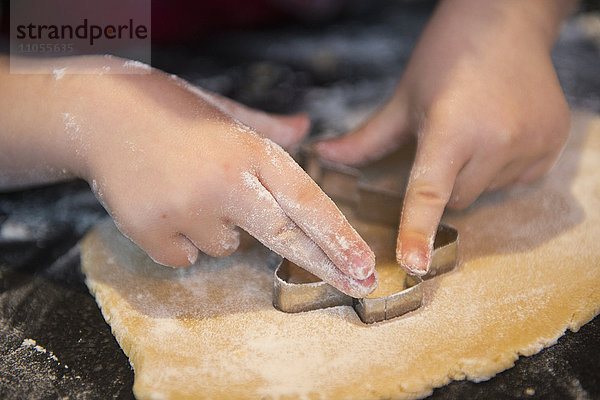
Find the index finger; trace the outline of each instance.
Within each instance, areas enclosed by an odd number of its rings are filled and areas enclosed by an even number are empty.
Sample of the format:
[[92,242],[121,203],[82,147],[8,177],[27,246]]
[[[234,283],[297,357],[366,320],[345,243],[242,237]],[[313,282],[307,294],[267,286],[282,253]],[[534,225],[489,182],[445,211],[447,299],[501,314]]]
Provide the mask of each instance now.
[[[451,196],[456,178],[465,161],[459,152],[452,152],[452,146],[441,146],[435,138],[426,137],[419,145],[409,180],[403,207],[397,243],[396,257],[398,262],[408,273],[421,276],[426,274],[430,267],[434,241],[438,226],[445,208]],[[444,151],[440,152],[443,147]]]
[[339,270],[353,278],[363,281],[375,272],[375,256],[366,243],[358,234],[333,202],[287,153],[277,145],[265,139],[268,148],[265,154],[267,158],[260,166],[258,173],[262,183],[269,191],[286,214],[311,240],[315,242]]
[[355,297],[364,297],[373,291],[377,284],[377,278],[375,273],[365,280],[357,280],[350,277],[337,268],[317,244],[289,218],[271,194],[262,184],[258,178],[246,170],[242,175],[242,191],[236,191],[226,210],[226,219],[245,230],[269,248],[310,272],[348,295]]

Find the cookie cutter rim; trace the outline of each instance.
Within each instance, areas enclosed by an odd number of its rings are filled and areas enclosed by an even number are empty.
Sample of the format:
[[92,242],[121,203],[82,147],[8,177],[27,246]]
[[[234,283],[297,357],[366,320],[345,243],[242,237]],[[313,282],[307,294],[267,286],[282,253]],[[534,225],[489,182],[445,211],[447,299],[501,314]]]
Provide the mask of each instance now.
[[422,282],[449,271],[454,267],[457,257],[458,233],[456,229],[448,225],[442,224],[438,227],[438,233],[435,240],[430,271],[424,277],[405,275],[405,289],[386,296],[371,298],[354,298],[345,294],[323,281],[315,277],[316,281],[303,283],[289,282],[290,262],[284,258],[274,273],[273,304],[276,309],[289,313],[295,313],[340,306],[352,306],[362,321],[367,324],[392,319],[417,309],[422,305],[423,293]]
[[[294,156],[308,174],[329,196],[343,204],[351,205],[356,212],[357,217],[373,223],[385,225],[396,225],[400,219],[400,208],[397,204],[401,204],[404,196],[404,191],[395,191],[389,188],[379,187],[372,182],[365,180],[359,168],[349,166],[320,159],[309,143],[300,147]],[[328,179],[337,179],[339,186],[333,193],[327,190]]]
[[[294,313],[351,304],[363,322],[370,323],[394,318],[419,308],[422,304],[423,294],[422,281],[447,272],[454,268],[457,261],[458,231],[449,225],[440,224],[434,239],[432,260],[429,272],[423,277],[405,275],[405,289],[388,295],[374,298],[353,298],[345,294],[318,278],[313,282],[299,283],[289,282],[289,261],[283,260],[274,272],[273,306],[281,311]],[[366,180],[360,169],[323,160],[307,144],[300,147],[294,156],[307,172],[333,199],[351,206],[358,217],[380,225],[396,225],[400,215],[399,204],[403,201],[404,192],[378,186]],[[333,186],[327,190],[328,179],[333,179]]]

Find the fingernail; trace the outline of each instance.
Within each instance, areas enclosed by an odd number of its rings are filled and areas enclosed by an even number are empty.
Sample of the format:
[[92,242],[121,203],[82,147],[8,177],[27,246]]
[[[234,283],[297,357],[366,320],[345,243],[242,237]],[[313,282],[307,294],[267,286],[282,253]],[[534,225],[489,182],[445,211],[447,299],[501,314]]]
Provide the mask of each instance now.
[[190,265],[194,265],[198,259],[199,253],[197,250],[193,252],[189,252],[187,255],[188,260],[190,263]]
[[411,249],[401,260],[401,266],[408,272],[415,275],[421,276],[425,275],[428,271],[428,258],[426,254],[416,249]]
[[199,256],[199,252],[198,249],[189,239],[185,238],[186,239],[182,241],[180,245],[186,254],[187,258],[191,265],[195,264]]
[[352,296],[358,298],[362,298],[367,296],[373,292],[378,286],[378,276],[375,271],[365,279],[357,282],[362,286],[356,288]]
[[369,257],[366,261],[364,256],[354,256],[350,262],[349,275],[356,279],[360,280],[364,280],[372,275],[375,271],[375,261],[373,257]]

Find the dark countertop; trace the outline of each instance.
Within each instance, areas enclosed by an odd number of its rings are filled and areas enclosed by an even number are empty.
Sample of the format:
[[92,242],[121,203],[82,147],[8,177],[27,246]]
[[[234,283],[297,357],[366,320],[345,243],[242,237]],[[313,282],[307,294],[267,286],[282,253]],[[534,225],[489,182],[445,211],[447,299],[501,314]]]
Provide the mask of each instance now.
[[[63,184],[0,195],[0,332],[0,399],[81,399],[132,398],[133,372],[85,285],[80,271],[78,241],[92,225],[106,214],[83,181]],[[228,33],[192,44],[158,48],[153,52],[153,65],[178,74],[204,87],[224,94],[252,106],[275,112],[309,111],[314,123],[313,132],[341,132],[356,124],[390,94],[431,9],[429,2],[385,2],[361,11],[361,17],[350,14],[327,25],[294,25],[251,32]],[[483,383],[460,381],[435,390],[432,399],[496,398],[501,399],[600,399],[600,316],[575,333],[569,332],[555,345],[533,356],[520,358],[514,367]],[[570,106],[600,113],[600,34],[589,27],[593,13],[580,13],[568,22],[552,55]]]

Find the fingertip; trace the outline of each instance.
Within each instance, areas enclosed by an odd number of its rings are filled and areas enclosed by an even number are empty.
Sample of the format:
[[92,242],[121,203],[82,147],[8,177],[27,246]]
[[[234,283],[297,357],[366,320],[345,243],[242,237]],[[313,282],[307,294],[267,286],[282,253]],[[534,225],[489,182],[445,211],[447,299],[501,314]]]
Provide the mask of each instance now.
[[185,235],[178,235],[172,242],[172,247],[169,249],[163,249],[164,253],[157,259],[160,261],[154,260],[160,264],[176,268],[184,268],[195,264],[199,256],[199,250]]
[[353,279],[348,282],[346,289],[344,292],[352,297],[357,298],[363,298],[367,296],[373,292],[377,288],[378,282],[378,276],[376,272],[374,272],[365,279],[361,280],[355,280]]
[[397,253],[397,261],[406,272],[412,275],[422,276],[426,274],[429,270],[431,259],[431,251],[428,244],[408,240],[403,243],[399,243]]
[[295,126],[298,131],[302,133],[302,136],[305,136],[308,132],[311,125],[311,120],[309,114],[306,112],[300,112],[286,117],[290,122],[294,126]]
[[157,256],[151,253],[147,253],[150,258],[157,264],[168,267],[175,268],[186,268],[192,265],[197,261],[198,256],[198,252],[196,249],[196,254],[194,255],[190,253],[181,255],[171,256],[159,255]]
[[285,126],[285,135],[281,130],[277,142],[283,147],[289,147],[299,142],[308,134],[311,123],[308,113],[302,112],[293,115],[285,116],[272,116]]
[[350,260],[349,264],[348,273],[351,277],[360,280],[364,280],[370,277],[375,271],[375,256],[372,251],[369,250],[366,254],[357,254],[353,256]]
[[307,133],[311,123],[309,116],[306,112],[300,112],[290,115],[283,115],[275,116],[277,119],[293,128],[299,133],[303,134]]
[[350,134],[349,134],[344,136],[330,139],[321,140],[314,143],[314,149],[319,156],[324,159],[332,162],[350,165],[358,165],[370,159],[370,154],[364,151],[365,147],[361,147],[360,142]]
[[435,153],[435,142],[426,141],[418,151],[411,173],[404,201],[399,232],[396,257],[398,262],[407,273],[421,276],[426,274],[430,267],[434,241],[437,229],[444,211],[454,194],[452,201],[455,205],[459,205],[465,200],[456,196],[459,191],[454,190],[457,173],[464,166],[464,161],[460,161],[451,154],[446,154],[441,158],[434,160],[427,156]]
[[428,271],[428,259],[425,253],[416,249],[413,249],[402,255],[400,264],[404,270],[413,275],[424,276]]

